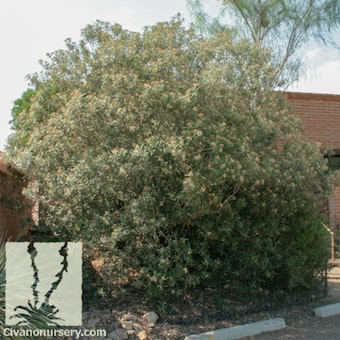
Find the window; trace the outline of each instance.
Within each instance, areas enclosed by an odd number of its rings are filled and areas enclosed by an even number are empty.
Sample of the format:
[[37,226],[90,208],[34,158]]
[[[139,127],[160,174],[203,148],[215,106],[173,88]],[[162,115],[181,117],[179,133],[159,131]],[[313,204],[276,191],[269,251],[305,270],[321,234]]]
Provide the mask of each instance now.
[[328,156],[328,164],[329,170],[333,171],[338,170],[340,170],[340,155],[331,155],[333,156]]

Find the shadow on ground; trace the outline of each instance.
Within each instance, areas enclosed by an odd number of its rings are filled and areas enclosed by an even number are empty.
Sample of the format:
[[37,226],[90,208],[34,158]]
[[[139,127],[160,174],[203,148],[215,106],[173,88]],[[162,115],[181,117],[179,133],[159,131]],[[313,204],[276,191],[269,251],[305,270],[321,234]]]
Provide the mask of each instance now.
[[315,307],[336,303],[340,303],[340,263],[336,266],[332,267],[328,276],[328,295],[324,298],[312,304],[306,308],[305,312],[300,315],[296,315],[296,318],[288,321],[286,321],[287,327],[282,330],[245,338],[243,339],[252,340],[300,340],[304,339],[309,340],[340,340],[340,315],[337,315],[323,318],[314,316],[313,311]]

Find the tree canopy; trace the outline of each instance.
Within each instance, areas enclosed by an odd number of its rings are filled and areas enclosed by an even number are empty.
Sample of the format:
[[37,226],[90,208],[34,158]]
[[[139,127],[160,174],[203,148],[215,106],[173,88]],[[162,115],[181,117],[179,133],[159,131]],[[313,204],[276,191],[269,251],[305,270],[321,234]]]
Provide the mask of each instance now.
[[226,31],[208,39],[197,36],[193,30],[184,28],[180,18],[148,27],[141,33],[128,32],[116,24],[97,22],[84,28],[80,42],[67,41],[65,49],[51,53],[42,64],[42,72],[30,76],[34,93],[29,99],[29,108],[13,112],[14,133],[9,140],[7,151],[12,160],[21,166],[32,179],[29,194],[40,203],[40,224],[48,227],[62,240],[81,240],[86,243],[85,252],[104,259],[103,274],[108,282],[128,282],[136,287],[141,287],[152,296],[165,292],[177,294],[199,286],[212,287],[246,287],[254,289],[279,282],[286,287],[310,284],[322,268],[327,252],[322,225],[322,200],[328,189],[325,163],[316,144],[307,142],[302,138],[299,120],[291,114],[281,93],[272,91],[276,78],[276,70],[271,63],[270,52],[246,41],[237,41]]
[[312,0],[306,1],[294,0],[218,0],[214,3],[219,5],[219,14],[215,17],[209,16],[204,5],[209,3],[209,0],[187,0],[188,7],[195,20],[195,26],[202,32],[213,34],[225,29],[233,30],[234,34],[241,39],[245,38],[264,47],[270,47],[273,52],[273,60],[277,65],[278,85],[282,79],[288,79],[292,82],[298,79],[303,67],[303,59],[299,53],[303,45],[313,39],[322,43],[332,42],[331,34],[340,24],[340,0]]

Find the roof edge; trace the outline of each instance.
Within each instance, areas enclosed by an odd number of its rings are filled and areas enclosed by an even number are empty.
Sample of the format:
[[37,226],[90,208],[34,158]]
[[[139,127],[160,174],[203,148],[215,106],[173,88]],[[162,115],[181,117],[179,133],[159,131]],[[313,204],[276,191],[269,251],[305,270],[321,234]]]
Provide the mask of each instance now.
[[291,100],[298,99],[307,100],[328,101],[336,102],[340,102],[340,94],[335,94],[319,93],[299,92],[283,91],[285,92],[283,92],[287,100]]

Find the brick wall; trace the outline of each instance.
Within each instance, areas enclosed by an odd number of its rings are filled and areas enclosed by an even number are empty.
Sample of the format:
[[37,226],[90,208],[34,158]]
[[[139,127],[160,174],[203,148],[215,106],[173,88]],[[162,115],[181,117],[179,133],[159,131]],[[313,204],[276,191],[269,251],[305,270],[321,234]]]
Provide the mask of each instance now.
[[336,229],[339,229],[340,225],[340,187],[338,186],[334,188],[334,192],[332,197],[329,198],[329,220],[330,224],[332,227],[336,227]]
[[[299,116],[302,120],[303,134],[309,139],[320,143],[323,148],[331,148],[338,154],[340,154],[340,95],[305,93],[293,92],[285,93],[286,98],[291,105],[293,112]],[[329,198],[328,206],[329,214],[329,220],[332,227],[340,227],[340,187],[335,187],[334,189],[333,196]]]
[[331,147],[335,150],[340,150],[340,95],[320,94],[290,92],[286,92],[286,98],[292,106],[294,112],[301,118],[303,126],[303,133],[308,139],[319,142],[324,147]]
[[31,226],[31,210],[29,205],[22,194],[23,184],[23,176],[14,170],[9,170],[1,159],[1,153],[0,155],[0,240],[4,239],[9,240],[16,240],[18,237],[27,235]]

